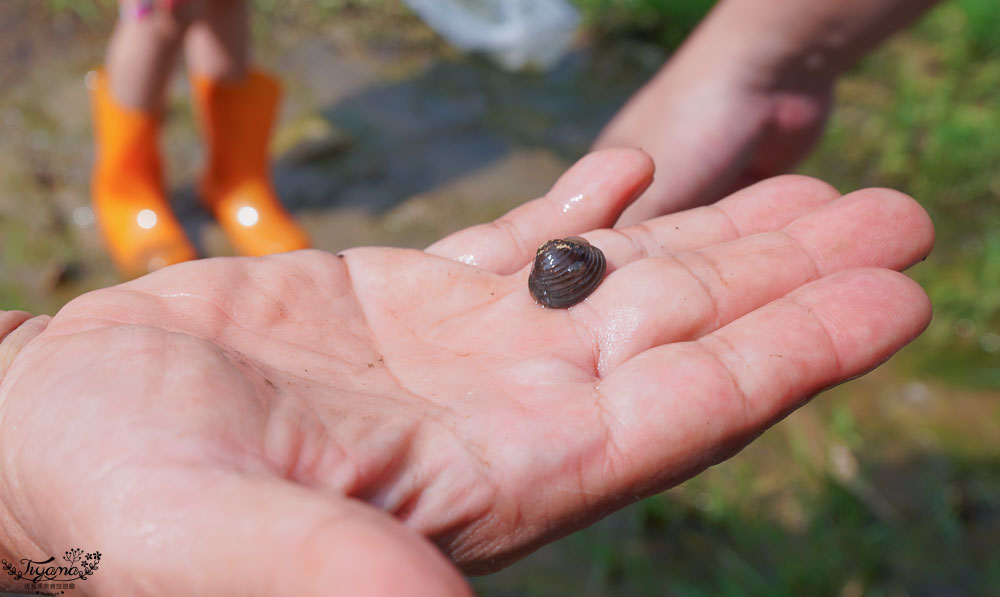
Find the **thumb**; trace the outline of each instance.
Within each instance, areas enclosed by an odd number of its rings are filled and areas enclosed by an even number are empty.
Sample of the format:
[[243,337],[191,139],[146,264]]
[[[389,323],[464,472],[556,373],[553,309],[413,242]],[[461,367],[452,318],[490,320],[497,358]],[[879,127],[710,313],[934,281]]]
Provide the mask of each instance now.
[[46,315],[34,317],[29,313],[22,311],[0,311],[0,384],[9,369],[18,353],[23,349],[25,345],[41,333],[46,327],[51,317]]
[[248,477],[231,470],[181,482],[141,483],[141,510],[121,521],[121,514],[91,526],[94,544],[103,546],[100,572],[86,582],[100,594],[213,595],[255,596],[292,595],[299,597],[326,595],[387,596],[461,596],[472,595],[461,575],[429,541],[379,509],[341,495],[322,494],[303,486],[272,476]]

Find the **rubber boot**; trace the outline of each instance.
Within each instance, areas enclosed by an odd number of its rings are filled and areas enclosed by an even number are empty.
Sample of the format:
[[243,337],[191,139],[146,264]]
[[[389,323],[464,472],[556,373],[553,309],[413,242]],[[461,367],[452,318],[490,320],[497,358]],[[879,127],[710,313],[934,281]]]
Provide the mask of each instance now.
[[306,248],[310,246],[307,235],[282,206],[271,184],[268,161],[268,146],[280,96],[280,87],[277,80],[260,71],[250,71],[241,82],[223,82],[195,75],[191,77],[196,111],[208,145],[208,165],[200,186],[203,203],[213,214],[236,250],[243,255],[258,256]]
[[97,150],[92,179],[92,199],[94,211],[106,245],[120,274],[126,277],[136,277],[168,265],[196,258],[196,252],[173,213],[165,196],[158,145],[160,117],[120,105],[112,96],[105,73],[98,71],[89,76],[88,85],[91,90],[95,142]]

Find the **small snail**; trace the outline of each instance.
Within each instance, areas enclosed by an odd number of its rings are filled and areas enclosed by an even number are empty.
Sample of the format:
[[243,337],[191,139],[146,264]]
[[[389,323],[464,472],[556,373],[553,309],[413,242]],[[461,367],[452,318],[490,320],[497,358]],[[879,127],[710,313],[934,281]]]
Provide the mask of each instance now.
[[528,281],[529,290],[537,302],[547,307],[556,308],[567,308],[583,300],[596,289],[603,279],[606,269],[606,260],[603,252],[581,237],[569,237],[564,239],[555,239],[546,242],[538,249]]

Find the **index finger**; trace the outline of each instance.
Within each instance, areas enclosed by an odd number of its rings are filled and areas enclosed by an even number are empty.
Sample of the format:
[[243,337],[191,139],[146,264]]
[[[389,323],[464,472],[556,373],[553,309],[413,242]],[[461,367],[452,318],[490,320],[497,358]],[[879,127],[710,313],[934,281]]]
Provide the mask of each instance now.
[[425,252],[479,267],[500,274],[512,273],[532,259],[539,245],[549,239],[575,235],[587,231],[612,225],[624,208],[641,194],[652,183],[653,163],[645,153],[630,149],[612,149],[589,154],[572,166],[544,197],[526,203],[492,222],[470,227],[455,233],[429,246]]

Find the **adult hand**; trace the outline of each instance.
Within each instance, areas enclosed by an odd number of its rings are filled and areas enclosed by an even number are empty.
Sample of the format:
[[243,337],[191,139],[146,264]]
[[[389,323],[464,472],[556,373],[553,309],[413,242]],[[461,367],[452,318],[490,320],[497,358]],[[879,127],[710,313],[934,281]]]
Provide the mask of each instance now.
[[[41,559],[75,547],[101,551],[100,569],[76,588],[95,594],[371,595],[466,594],[460,573],[492,570],[637,498],[660,491],[726,458],[820,390],[873,368],[925,328],[931,313],[920,287],[896,271],[926,256],[934,240],[930,221],[915,201],[889,190],[865,190],[841,197],[828,185],[798,176],[763,181],[711,206],[663,217],[633,228],[607,230],[623,206],[650,183],[652,163],[638,151],[616,150],[589,155],[562,177],[546,197],[526,204],[494,223],[466,229],[422,251],[363,247],[338,255],[305,251],[263,258],[215,259],[179,264],[125,284],[83,295],[48,321],[9,313],[0,319],[0,438],[0,543],[11,557]],[[535,305],[526,288],[528,265],[541,241],[591,230],[583,235],[607,254],[610,274],[592,296],[566,311]]]

